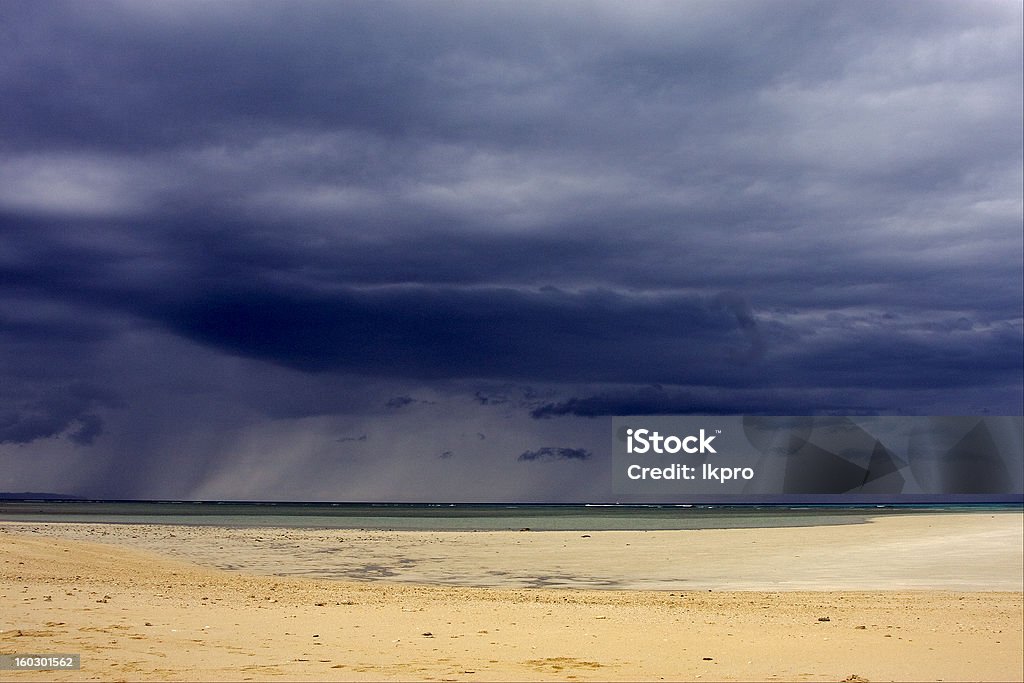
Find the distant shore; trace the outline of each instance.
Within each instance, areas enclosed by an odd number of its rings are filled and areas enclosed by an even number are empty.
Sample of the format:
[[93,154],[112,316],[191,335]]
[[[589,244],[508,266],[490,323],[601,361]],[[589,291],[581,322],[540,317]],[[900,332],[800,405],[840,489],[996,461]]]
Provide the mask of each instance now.
[[[3,680],[802,680],[1018,680],[1024,668],[1024,551],[1022,513],[901,515],[843,526],[687,531],[511,532],[376,532],[93,524],[0,524],[0,654],[81,653],[81,671],[4,672]],[[340,567],[341,580],[308,577],[331,566]],[[522,586],[598,586],[617,590],[526,588]],[[500,589],[438,584],[477,583],[482,575]],[[286,567],[294,576],[270,576]]]

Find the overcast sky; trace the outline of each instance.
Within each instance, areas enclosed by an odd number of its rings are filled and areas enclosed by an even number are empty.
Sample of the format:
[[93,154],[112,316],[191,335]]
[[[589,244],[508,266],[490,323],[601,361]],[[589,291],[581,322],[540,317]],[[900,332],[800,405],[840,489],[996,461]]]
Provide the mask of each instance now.
[[0,12],[0,491],[49,491],[115,498],[590,502],[609,499],[611,414],[1021,414],[1024,362],[1022,196],[1022,7],[1020,2],[392,2],[70,3],[4,1]]

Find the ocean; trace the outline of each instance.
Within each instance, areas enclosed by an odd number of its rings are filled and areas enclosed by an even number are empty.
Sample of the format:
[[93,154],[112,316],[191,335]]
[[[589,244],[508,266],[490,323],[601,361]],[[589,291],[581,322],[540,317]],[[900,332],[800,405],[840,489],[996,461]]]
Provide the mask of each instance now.
[[880,514],[898,514],[1021,510],[1021,504],[805,505],[560,505],[534,504],[409,504],[387,503],[366,504],[205,501],[6,501],[0,501],[0,521],[26,522],[152,524],[246,528],[337,529],[446,531],[503,530],[562,531],[707,529],[812,526],[861,523]]

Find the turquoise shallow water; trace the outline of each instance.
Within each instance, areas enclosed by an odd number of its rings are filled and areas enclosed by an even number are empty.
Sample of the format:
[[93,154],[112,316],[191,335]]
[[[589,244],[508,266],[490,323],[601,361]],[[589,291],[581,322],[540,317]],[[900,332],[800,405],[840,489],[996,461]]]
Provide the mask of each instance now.
[[851,524],[862,523],[870,516],[885,514],[1020,510],[1021,505],[814,506],[687,506],[629,505],[594,506],[582,505],[485,505],[249,503],[219,502],[0,501],[0,521],[165,524],[207,526],[348,529],[464,531],[475,530],[631,530],[749,528]]

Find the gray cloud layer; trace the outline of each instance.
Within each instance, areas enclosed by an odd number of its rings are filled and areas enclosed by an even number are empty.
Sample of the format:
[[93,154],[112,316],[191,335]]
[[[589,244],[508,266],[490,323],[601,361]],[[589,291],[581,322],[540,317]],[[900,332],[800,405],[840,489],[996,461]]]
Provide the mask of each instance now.
[[[67,4],[8,2],[0,6],[0,91],[7,106],[0,108],[0,362],[11,399],[0,421],[0,442],[25,444],[62,434],[117,462],[121,435],[103,427],[116,413],[132,414],[164,335],[186,343],[162,363],[180,378],[172,391],[205,405],[240,404],[270,418],[370,415],[360,391],[381,405],[425,388],[454,407],[465,397],[506,420],[530,413],[568,449],[589,444],[593,428],[574,418],[634,412],[1019,412],[1022,395],[1022,46],[1019,3],[395,3]],[[212,377],[245,358],[276,369],[246,391],[210,383],[189,369],[201,353]],[[228,458],[214,421],[196,425],[195,449],[210,459]],[[512,431],[534,442],[505,445],[508,460],[553,441],[516,425]],[[431,404],[394,405],[373,420],[406,420]],[[125,400],[76,399],[71,387],[89,385]],[[460,452],[443,434],[429,452]],[[548,396],[526,398],[530,385],[543,385]],[[406,457],[398,435],[390,458]],[[363,422],[344,433],[371,433]]]

